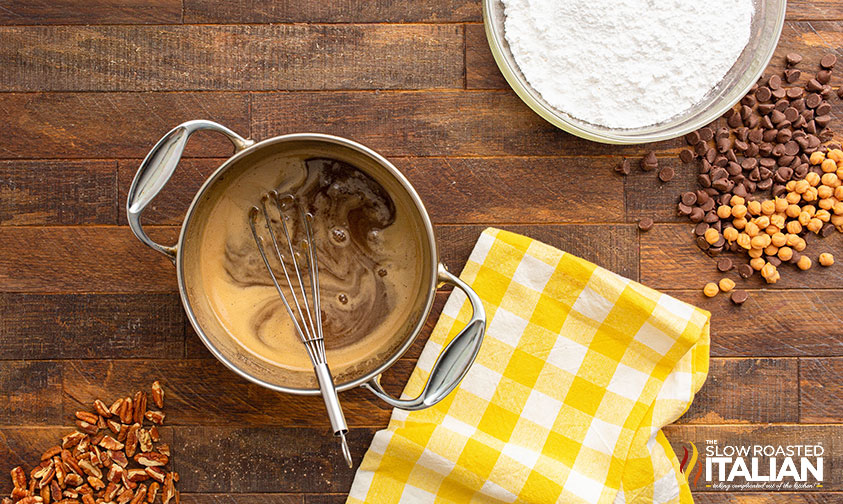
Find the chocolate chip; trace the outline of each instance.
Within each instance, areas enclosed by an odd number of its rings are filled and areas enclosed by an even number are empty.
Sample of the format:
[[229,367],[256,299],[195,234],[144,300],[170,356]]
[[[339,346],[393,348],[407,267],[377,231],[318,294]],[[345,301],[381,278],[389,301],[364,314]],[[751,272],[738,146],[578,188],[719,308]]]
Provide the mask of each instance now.
[[679,156],[680,160],[684,163],[688,163],[692,162],[695,156],[694,152],[692,150],[688,149],[682,149],[679,154]]
[[826,127],[830,122],[831,120],[831,116],[829,115],[822,115],[815,118],[815,121],[818,126],[822,128]]
[[774,91],[780,89],[782,84],[781,78],[777,75],[772,75],[768,80],[768,86],[770,89]]
[[709,225],[704,222],[700,222],[702,223],[697,224],[694,229],[694,232],[696,236],[703,236],[708,229],[709,229]]
[[701,236],[696,238],[696,243],[699,248],[704,251],[708,251],[709,247],[710,249],[710,244],[708,243],[704,237]]
[[814,116],[822,115],[826,115],[830,113],[831,111],[831,105],[827,102],[822,102],[821,104],[817,106],[815,112]]
[[698,184],[702,187],[707,188],[711,186],[711,180],[710,175],[706,174],[700,174],[698,177]]
[[804,90],[800,87],[792,87],[787,89],[786,96],[791,99],[795,99],[800,98],[803,94]]
[[816,79],[810,79],[806,85],[806,89],[809,91],[814,92],[821,91],[823,87],[823,84],[821,83]]
[[730,298],[733,303],[737,305],[741,305],[747,301],[748,295],[746,291],[742,290],[736,290],[731,293]]
[[732,129],[737,128],[743,125],[742,119],[740,115],[741,114],[736,113],[727,119],[727,123],[729,127],[734,128]]
[[837,94],[839,98],[843,99],[843,86],[840,86],[838,89]]
[[697,223],[702,222],[705,216],[705,212],[702,208],[698,207],[693,207],[689,216],[690,222]]
[[781,99],[785,97],[786,95],[786,91],[784,88],[780,87],[772,91],[772,94],[773,98],[777,99]]
[[817,72],[816,79],[818,81],[822,84],[829,84],[829,83],[831,79],[831,71],[829,70],[819,70],[821,71]]
[[757,103],[757,99],[753,96],[755,95],[747,94],[741,101],[742,104],[747,107],[754,107]]
[[784,113],[785,119],[792,122],[796,120],[799,116],[799,112],[796,108],[792,107],[788,107],[783,113]]
[[800,147],[795,141],[788,141],[784,146],[784,154],[794,156],[799,153]]
[[647,217],[640,219],[638,223],[638,227],[641,231],[645,232],[650,230],[653,226],[655,222],[650,218],[645,218]]
[[625,157],[621,162],[616,165],[615,170],[618,174],[627,175],[630,173],[631,169],[629,161]]
[[830,69],[833,68],[838,58],[833,54],[829,53],[822,57],[820,61],[820,66],[826,69]]
[[778,257],[769,255],[767,255],[766,258],[769,263],[777,267],[781,265],[781,261]]
[[765,102],[769,101],[772,95],[771,90],[765,86],[761,86],[756,92],[756,97],[759,102]]
[[663,182],[668,182],[674,178],[675,174],[675,170],[671,167],[668,166],[661,169],[658,174],[658,178]]
[[793,83],[799,80],[801,75],[801,71],[797,69],[788,69],[784,71],[785,79],[787,83]]
[[698,131],[694,131],[685,135],[685,139],[688,145],[694,146],[700,142],[700,135]]
[[822,98],[819,94],[815,93],[811,93],[805,98],[805,102],[806,106],[812,109],[816,108],[822,102]]
[[732,260],[728,258],[722,258],[717,261],[717,269],[722,272],[727,272],[733,269],[734,266]]
[[754,273],[754,269],[748,264],[743,264],[738,267],[738,272],[741,277],[745,279],[746,279],[750,278],[753,274]]
[[699,133],[700,140],[707,142],[713,139],[713,130],[709,127],[704,127],[699,130],[698,129]]
[[787,120],[784,112],[777,109],[774,109],[769,116],[769,117],[772,124],[778,124],[786,120]]
[[651,171],[655,169],[658,165],[658,160],[656,156],[654,151],[649,151],[641,160],[640,165],[641,169],[645,171]]
[[794,66],[801,62],[803,58],[801,54],[797,53],[788,53],[786,56],[787,65]]

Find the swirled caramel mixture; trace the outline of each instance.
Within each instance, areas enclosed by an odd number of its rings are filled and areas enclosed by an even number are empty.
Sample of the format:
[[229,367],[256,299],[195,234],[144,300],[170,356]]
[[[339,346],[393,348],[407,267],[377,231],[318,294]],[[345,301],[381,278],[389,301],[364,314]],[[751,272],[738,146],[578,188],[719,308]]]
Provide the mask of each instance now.
[[[405,209],[398,206],[379,183],[350,164],[333,159],[288,156],[269,159],[229,183],[211,211],[202,236],[201,266],[203,289],[219,321],[236,341],[254,355],[280,366],[295,369],[309,369],[311,364],[262,260],[249,226],[248,213],[268,190],[293,195],[313,217],[313,231],[318,260],[323,331],[329,364],[335,372],[375,356],[378,350],[388,346],[405,323],[421,285],[420,242],[416,228]],[[303,228],[296,219],[290,219],[290,229],[296,243],[303,235]],[[279,263],[273,261],[278,278],[283,281]],[[277,211],[272,217],[278,230]],[[258,229],[264,224],[260,218]]]

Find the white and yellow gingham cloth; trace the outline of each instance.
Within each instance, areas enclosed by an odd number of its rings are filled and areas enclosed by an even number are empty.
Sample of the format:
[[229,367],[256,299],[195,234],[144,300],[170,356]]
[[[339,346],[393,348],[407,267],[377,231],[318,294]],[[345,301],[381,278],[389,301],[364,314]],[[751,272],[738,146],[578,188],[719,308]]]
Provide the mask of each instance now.
[[[482,233],[460,277],[483,299],[489,326],[477,360],[458,388],[438,405],[419,412],[394,411],[387,429],[377,432],[356,475],[347,504],[430,503],[691,503],[692,497],[673,450],[660,429],[685,413],[708,371],[709,339],[709,314],[559,250],[523,236],[490,228]],[[405,390],[406,397],[418,395],[440,350],[470,319],[471,308],[463,293],[454,290]]]

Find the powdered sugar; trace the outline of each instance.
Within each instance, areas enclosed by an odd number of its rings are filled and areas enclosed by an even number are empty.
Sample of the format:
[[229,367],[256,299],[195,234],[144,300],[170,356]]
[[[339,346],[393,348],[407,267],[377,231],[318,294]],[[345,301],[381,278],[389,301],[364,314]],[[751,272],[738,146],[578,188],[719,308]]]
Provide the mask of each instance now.
[[636,128],[660,123],[688,110],[717,85],[738,58],[749,40],[754,0],[502,0],[505,7],[505,34],[515,60],[529,83],[552,106],[584,121],[613,128]]

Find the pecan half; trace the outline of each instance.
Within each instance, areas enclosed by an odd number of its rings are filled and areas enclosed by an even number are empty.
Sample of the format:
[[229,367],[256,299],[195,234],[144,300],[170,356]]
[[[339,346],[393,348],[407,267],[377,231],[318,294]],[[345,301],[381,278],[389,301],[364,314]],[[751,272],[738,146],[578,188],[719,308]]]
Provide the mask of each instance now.
[[151,389],[152,393],[152,398],[155,405],[160,409],[164,409],[164,391],[159,381],[157,380],[152,383]]
[[98,415],[85,411],[76,411],[75,414],[76,418],[91,424],[96,424],[98,419]]
[[171,454],[169,445],[165,443],[162,443],[158,445],[158,452],[169,457]]
[[58,455],[53,457],[53,464],[55,468],[56,474],[56,481],[61,487],[65,487],[65,478],[67,474],[67,468]]
[[41,496],[35,496],[31,495],[25,497],[20,500],[18,500],[16,504],[37,504],[45,502]]
[[139,429],[137,432],[137,436],[140,449],[143,452],[150,452],[153,447],[153,442],[149,433],[146,429]]
[[150,410],[146,412],[146,418],[155,424],[162,425],[165,417],[165,415],[163,412],[155,410]]
[[98,433],[98,427],[94,424],[92,424],[83,420],[76,420],[76,424],[79,430],[87,434],[92,435]]
[[94,408],[97,414],[105,418],[111,418],[112,414],[108,407],[104,402],[99,399],[95,399],[93,403]]
[[26,488],[26,474],[21,466],[17,466],[11,470],[11,476],[14,488]]
[[61,452],[61,448],[58,444],[46,450],[41,456],[41,460],[44,461],[48,459],[52,459],[53,457]]
[[108,419],[107,421],[106,419],[106,424],[109,429],[115,435],[119,433],[121,428],[121,424],[118,422],[112,419]]
[[124,470],[120,465],[113,464],[109,470],[107,474],[107,480],[113,483],[119,483],[122,479],[123,474]]
[[160,483],[164,483],[166,476],[166,471],[162,467],[154,466],[145,467],[145,471],[151,478]]
[[50,461],[44,461],[31,472],[30,476],[35,479],[42,479],[47,475],[50,470],[53,470],[51,459]]
[[67,486],[76,487],[82,485],[84,481],[81,476],[75,473],[69,473],[65,478],[65,482]]
[[96,504],[94,499],[92,495],[88,494],[83,494],[82,498],[83,504]]
[[51,483],[50,486],[51,495],[52,495],[54,499],[60,499],[62,495],[62,490],[58,482],[54,479]]
[[99,433],[92,437],[91,437],[89,441],[91,445],[95,445],[98,444],[105,435],[105,433],[103,432],[99,432]]
[[160,436],[158,428],[155,424],[149,428],[149,432],[150,436],[153,441],[153,442],[157,442],[160,440]]
[[61,445],[63,449],[69,449],[79,444],[80,441],[85,438],[85,434],[78,432],[73,432],[63,437]]
[[172,472],[168,473],[163,484],[162,497],[162,504],[169,504],[170,500],[174,497],[175,491],[173,477],[174,477]]
[[68,450],[62,450],[61,455],[62,462],[69,468],[77,474],[81,476],[83,472],[79,466],[76,459],[74,458]]
[[138,440],[137,433],[141,426],[137,422],[129,428],[125,442],[125,450],[127,457],[132,457],[136,453]]
[[129,425],[123,424],[122,424],[120,428],[120,430],[117,437],[117,440],[121,442],[125,442],[129,428]]
[[130,502],[130,504],[139,504],[145,500],[147,492],[147,488],[145,484],[141,484],[137,489],[133,498]]
[[146,499],[147,503],[152,504],[155,500],[155,496],[156,498],[159,488],[159,482],[153,480],[149,486]]
[[43,502],[51,502],[50,496],[51,492],[50,486],[48,484],[47,486],[41,487],[39,491],[39,494],[42,499]]
[[147,467],[152,466],[162,466],[166,465],[169,460],[167,456],[160,453],[154,452],[147,453],[143,453],[137,454],[134,458],[135,461],[142,465]]
[[120,418],[122,423],[127,424],[132,423],[133,413],[133,401],[130,397],[126,397],[123,401],[120,411]]
[[116,502],[119,504],[125,504],[129,502],[133,497],[133,492],[131,489],[127,488],[118,496]]
[[66,489],[62,492],[62,496],[69,499],[74,499],[78,498],[79,494],[75,489]]
[[133,402],[134,403],[133,414],[133,419],[135,423],[142,423],[145,414],[147,409],[147,395],[144,391],[139,391],[135,394]]
[[107,501],[112,501],[118,494],[122,488],[122,486],[114,482],[109,482],[102,497]]
[[104,488],[105,488],[105,483],[99,478],[94,477],[90,475],[87,479],[88,484],[96,491],[100,490]]
[[116,451],[108,450],[108,454],[111,458],[115,464],[117,464],[123,468],[125,468],[128,464],[128,459],[125,454],[121,451]]
[[51,464],[48,468],[47,474],[42,475],[41,480],[38,485],[40,489],[46,486],[48,486],[53,479],[55,475],[55,467]]
[[115,415],[119,416],[119,413],[122,407],[123,401],[125,401],[121,398],[119,399],[118,399],[110,406],[109,411],[111,415]]
[[133,483],[135,483],[149,479],[149,476],[144,469],[129,469],[126,476],[127,480]]
[[124,444],[120,442],[109,436],[105,436],[99,443],[99,447],[100,446],[108,450],[120,450],[124,448]]
[[97,425],[98,429],[104,429],[107,427],[106,420],[104,417],[100,416],[96,417],[98,418],[96,425]]
[[83,459],[78,462],[79,466],[84,472],[90,476],[94,476],[98,478],[102,478],[102,473],[100,469],[94,465],[87,459]]

